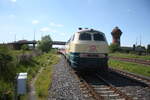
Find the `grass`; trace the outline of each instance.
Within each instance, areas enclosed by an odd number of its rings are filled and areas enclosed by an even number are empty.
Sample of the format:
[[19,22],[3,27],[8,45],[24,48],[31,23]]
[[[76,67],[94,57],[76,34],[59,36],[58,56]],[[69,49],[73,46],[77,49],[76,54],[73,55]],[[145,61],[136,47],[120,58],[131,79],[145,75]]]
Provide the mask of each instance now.
[[114,68],[124,70],[137,74],[150,77],[150,66],[146,66],[134,63],[128,62],[126,62],[115,60],[110,59],[109,62],[109,66],[113,67]]
[[146,60],[150,60],[150,55],[142,56],[134,54],[126,53],[111,53],[108,55],[113,56],[120,57],[133,58],[141,59]]
[[51,53],[45,54],[40,58],[42,59],[39,59],[40,63],[40,65],[44,66],[41,68],[43,69],[42,72],[40,72],[38,76],[36,82],[35,80],[35,85],[36,93],[38,100],[46,100],[48,97],[48,90],[50,85],[52,81],[52,69],[53,67],[51,66],[57,63],[59,59],[57,55],[55,53],[49,52]]
[[[11,50],[11,53],[15,56],[23,53],[23,51],[21,50]],[[30,50],[25,50],[24,53],[32,53],[32,51]]]

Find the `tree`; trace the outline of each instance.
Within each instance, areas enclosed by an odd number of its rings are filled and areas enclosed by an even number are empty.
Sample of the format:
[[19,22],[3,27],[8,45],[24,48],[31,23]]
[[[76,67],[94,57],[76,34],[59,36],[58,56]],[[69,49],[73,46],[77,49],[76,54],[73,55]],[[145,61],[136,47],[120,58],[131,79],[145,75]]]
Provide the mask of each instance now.
[[111,53],[112,51],[112,53],[120,50],[120,48],[119,44],[113,43],[114,44],[110,44],[109,49]]
[[49,35],[45,35],[47,36],[42,37],[41,41],[38,42],[37,47],[39,49],[43,52],[47,52],[50,51],[51,47],[52,49],[52,40],[50,36]]

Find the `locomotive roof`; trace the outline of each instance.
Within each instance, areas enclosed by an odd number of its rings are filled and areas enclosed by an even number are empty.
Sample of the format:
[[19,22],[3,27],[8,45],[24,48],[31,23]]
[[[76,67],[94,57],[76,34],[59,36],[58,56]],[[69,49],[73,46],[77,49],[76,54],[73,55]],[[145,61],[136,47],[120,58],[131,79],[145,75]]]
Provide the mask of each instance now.
[[90,32],[98,32],[104,34],[103,32],[97,30],[91,29],[81,29],[83,30],[79,30],[77,33]]

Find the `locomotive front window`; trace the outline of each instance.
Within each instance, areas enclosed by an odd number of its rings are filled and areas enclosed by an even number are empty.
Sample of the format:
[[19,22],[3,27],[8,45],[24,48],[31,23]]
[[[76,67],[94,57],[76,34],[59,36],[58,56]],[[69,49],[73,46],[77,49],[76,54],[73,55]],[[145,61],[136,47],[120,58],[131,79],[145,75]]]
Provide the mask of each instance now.
[[81,35],[80,33],[79,40],[91,40],[91,35],[87,33],[82,33]]
[[105,39],[103,35],[98,33],[97,33],[93,35],[95,41],[105,41]]

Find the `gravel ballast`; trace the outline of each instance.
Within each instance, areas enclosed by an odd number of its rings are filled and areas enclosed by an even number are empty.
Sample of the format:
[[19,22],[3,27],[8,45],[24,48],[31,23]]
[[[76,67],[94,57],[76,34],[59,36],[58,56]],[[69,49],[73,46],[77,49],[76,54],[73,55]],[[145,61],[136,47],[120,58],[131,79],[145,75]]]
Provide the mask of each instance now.
[[87,99],[91,100],[90,98],[86,98],[82,93],[82,91],[80,91],[79,84],[79,80],[76,79],[74,74],[73,76],[70,72],[69,68],[66,63],[65,59],[62,56],[60,59],[60,62],[54,66],[53,71],[53,77],[52,84],[49,90],[49,96],[48,100],[89,100]]

